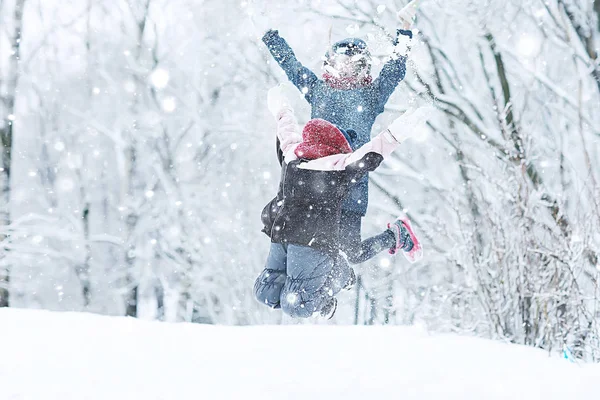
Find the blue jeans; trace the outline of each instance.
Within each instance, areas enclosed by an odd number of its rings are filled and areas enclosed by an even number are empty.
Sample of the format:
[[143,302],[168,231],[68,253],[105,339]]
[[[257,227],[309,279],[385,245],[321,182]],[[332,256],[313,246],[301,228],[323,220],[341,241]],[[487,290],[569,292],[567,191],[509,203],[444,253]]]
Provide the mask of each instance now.
[[272,242],[265,268],[256,280],[254,287],[254,294],[258,301],[272,308],[281,308],[283,312],[293,317],[306,318],[321,310],[322,306],[342,289],[350,279],[350,267],[341,256],[336,259],[326,253],[310,247],[289,244],[285,245]]
[[367,239],[363,241],[361,239],[361,228],[362,214],[352,211],[342,210],[340,222],[340,248],[346,255],[351,264],[357,264],[362,263],[372,258],[379,253],[384,250],[392,248],[395,244],[395,238],[393,232],[387,230],[380,234]]

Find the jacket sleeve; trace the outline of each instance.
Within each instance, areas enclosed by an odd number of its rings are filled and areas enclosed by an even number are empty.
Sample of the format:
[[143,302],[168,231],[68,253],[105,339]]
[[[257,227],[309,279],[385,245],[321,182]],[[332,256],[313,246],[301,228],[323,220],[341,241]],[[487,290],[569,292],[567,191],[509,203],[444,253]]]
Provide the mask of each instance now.
[[353,172],[356,179],[368,172],[375,170],[383,160],[387,157],[397,148],[400,143],[393,137],[389,130],[385,130],[379,134],[370,141],[352,153],[346,154],[338,154],[314,160],[302,165],[300,168],[318,170],[344,170]]
[[277,30],[270,30],[261,38],[268,48],[273,57],[284,71],[289,79],[304,95],[307,101],[311,103],[313,99],[313,93],[319,80],[315,74],[309,69],[301,64],[297,59],[293,51],[287,42],[279,34]]
[[394,138],[388,130],[386,130],[378,135],[369,142],[351,154],[344,160],[345,170],[349,173],[349,177],[353,182],[357,181],[363,177],[369,172],[371,172],[378,168],[382,161],[396,149],[399,143]]
[[366,153],[361,159],[350,164],[346,166],[345,171],[349,173],[347,178],[353,183],[354,183],[364,177],[368,172],[372,172],[380,165],[383,160],[383,158],[380,154],[376,153]]
[[[378,108],[379,112],[383,112],[385,105],[400,81],[404,79],[406,71],[406,64],[407,58],[406,56],[394,54],[391,60],[385,63],[378,77],[374,82],[376,90]],[[412,32],[409,30],[398,30],[398,35],[402,35],[407,36],[412,39]],[[398,44],[398,39],[395,40],[394,45]]]
[[380,162],[391,154],[397,147],[399,143],[391,134],[387,129],[379,134],[370,141],[352,153],[346,155],[345,159],[343,161],[344,169],[347,169],[358,163],[358,165],[364,162],[365,156],[372,154],[379,155],[380,161],[375,166],[365,162],[365,167],[368,171],[372,171],[378,167]]
[[297,146],[302,140],[302,136],[300,132],[298,123],[293,111],[290,107],[284,107],[277,113],[277,136],[280,150],[281,150],[283,158],[289,159],[293,154],[294,151]]

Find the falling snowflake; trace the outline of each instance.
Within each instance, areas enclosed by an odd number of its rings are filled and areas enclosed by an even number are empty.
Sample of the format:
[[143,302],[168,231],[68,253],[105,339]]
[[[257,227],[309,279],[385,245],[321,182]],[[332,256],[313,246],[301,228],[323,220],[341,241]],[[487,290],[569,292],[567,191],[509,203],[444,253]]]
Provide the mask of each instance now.
[[346,32],[351,35],[353,35],[357,34],[360,29],[360,27],[356,24],[351,24],[346,27]]
[[150,83],[157,89],[164,89],[167,85],[169,81],[169,72],[166,70],[162,68],[157,68],[151,73],[150,78]]
[[174,238],[180,235],[180,230],[178,227],[174,226],[168,230],[168,233],[169,237]]
[[68,178],[65,177],[58,180],[57,185],[58,189],[62,192],[67,192],[72,191],[75,185],[72,179]]
[[124,87],[125,91],[129,93],[134,93],[136,88],[135,83],[131,80],[127,80],[126,82],[125,80]]
[[174,98],[172,97],[168,97],[162,100],[162,107],[165,112],[169,113],[173,112],[176,108],[176,102]]
[[540,51],[541,45],[541,41],[537,37],[526,34],[522,34],[517,43],[516,48],[519,54],[525,57],[530,57],[536,54]]

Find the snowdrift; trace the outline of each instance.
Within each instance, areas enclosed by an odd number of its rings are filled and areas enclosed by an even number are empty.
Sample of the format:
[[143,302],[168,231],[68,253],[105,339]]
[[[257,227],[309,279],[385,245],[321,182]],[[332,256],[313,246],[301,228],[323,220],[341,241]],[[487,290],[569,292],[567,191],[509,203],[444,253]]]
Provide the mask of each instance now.
[[77,313],[59,313],[4,308],[0,313],[0,399],[5,400],[90,400],[278,399],[404,399],[452,399],[471,400],[494,399],[595,400],[600,398],[600,365],[579,365],[560,358],[552,358],[540,350],[480,339],[447,335],[430,335],[415,327],[310,326],[306,325],[237,327],[163,323]]

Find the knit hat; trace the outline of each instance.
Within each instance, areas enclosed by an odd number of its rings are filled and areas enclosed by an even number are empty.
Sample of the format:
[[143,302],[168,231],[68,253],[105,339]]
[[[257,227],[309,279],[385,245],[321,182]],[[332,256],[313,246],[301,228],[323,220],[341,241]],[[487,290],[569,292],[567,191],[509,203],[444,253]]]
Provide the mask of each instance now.
[[295,148],[295,155],[299,158],[312,160],[336,154],[342,154],[351,153],[352,149],[345,135],[334,124],[322,119],[312,119],[305,124],[302,134],[303,141]]
[[[323,78],[332,87],[342,89],[350,89],[354,87],[365,86],[369,85],[371,82],[370,72],[371,68],[371,56],[366,44],[362,39],[356,38],[347,38],[335,43],[326,53],[323,66],[324,70]],[[351,66],[351,73],[348,71],[342,74],[343,65],[347,65]]]

